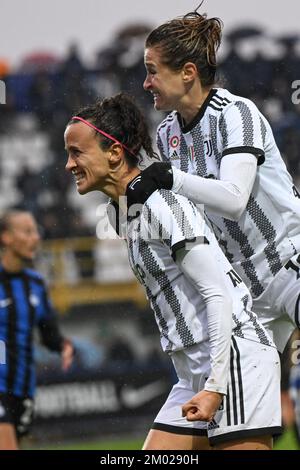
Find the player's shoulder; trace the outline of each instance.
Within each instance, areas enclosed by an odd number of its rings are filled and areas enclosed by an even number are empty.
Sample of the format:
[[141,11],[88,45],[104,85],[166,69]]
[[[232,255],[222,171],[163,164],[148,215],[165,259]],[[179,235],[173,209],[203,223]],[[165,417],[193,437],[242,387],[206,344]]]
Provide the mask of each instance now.
[[147,200],[145,204],[149,207],[160,205],[163,206],[163,203],[167,203],[168,205],[172,203],[180,203],[185,204],[189,201],[186,197],[179,194],[175,193],[171,190],[165,189],[159,189],[155,191],[154,191]]
[[172,112],[168,114],[166,118],[160,123],[157,129],[157,134],[159,135],[165,133],[170,126],[177,120],[177,115],[176,111],[172,111]]
[[25,276],[30,279],[37,282],[38,283],[44,285],[45,283],[43,275],[39,272],[34,269],[29,268],[25,268],[24,271]]
[[258,111],[257,107],[253,101],[248,98],[243,97],[238,95],[235,95],[226,89],[218,88],[212,100],[217,103],[216,106],[219,106],[219,110],[220,110],[222,115],[231,109],[241,110],[241,112],[249,110],[250,112],[255,110]]
[[150,197],[147,200],[144,206],[144,214],[150,210],[154,214],[161,219],[171,213],[177,216],[184,215],[188,216],[197,217],[203,214],[202,207],[198,208],[194,203],[184,196],[173,192],[173,191],[165,189],[159,189],[152,193]]
[[210,93],[209,97],[207,98],[208,102],[208,107],[210,111],[210,113],[214,113],[218,114],[221,112],[233,102],[233,95],[227,90],[223,88],[214,88]]

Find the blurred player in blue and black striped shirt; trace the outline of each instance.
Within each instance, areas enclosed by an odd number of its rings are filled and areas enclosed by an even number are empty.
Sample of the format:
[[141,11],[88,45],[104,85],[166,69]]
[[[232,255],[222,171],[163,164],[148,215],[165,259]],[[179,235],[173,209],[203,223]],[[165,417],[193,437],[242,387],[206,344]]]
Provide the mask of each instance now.
[[64,338],[59,331],[55,314],[50,301],[41,275],[35,271],[25,267],[34,260],[40,242],[40,238],[35,220],[29,212],[21,211],[9,211],[0,218],[0,245],[2,249],[0,261],[0,338],[2,349],[0,364],[0,449],[17,449],[17,439],[27,432],[33,416],[33,400],[35,389],[35,371],[33,355],[33,335],[34,327],[38,327],[42,342],[46,347],[61,354],[63,369],[67,369],[71,364],[73,356],[73,347],[70,341]]
[[290,387],[289,391],[294,407],[294,421],[296,433],[298,440],[298,444],[300,447],[300,365],[299,358],[300,348],[296,353],[296,358],[297,362],[292,366],[290,373]]

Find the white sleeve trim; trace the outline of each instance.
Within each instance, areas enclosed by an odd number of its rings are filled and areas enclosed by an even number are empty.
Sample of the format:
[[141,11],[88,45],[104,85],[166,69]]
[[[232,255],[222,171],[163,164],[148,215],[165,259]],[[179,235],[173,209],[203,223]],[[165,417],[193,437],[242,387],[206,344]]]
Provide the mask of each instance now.
[[173,167],[173,179],[174,181],[172,189],[174,192],[185,196],[197,204],[204,204],[208,210],[225,218],[236,221],[240,218],[246,207],[252,190],[256,175],[257,169],[257,158],[253,154],[241,153],[239,154],[230,154],[223,157],[220,168],[220,179],[217,180],[204,178],[199,176],[188,174]]
[[220,274],[218,266],[215,260],[213,251],[210,245],[199,244],[192,247],[188,252],[183,249],[178,251],[176,261],[181,270],[184,274],[194,285],[203,299],[206,305],[208,329],[210,348],[210,355],[211,371],[205,385],[205,390],[225,394],[227,393],[227,386],[229,373],[230,359],[230,346],[232,330],[232,301],[230,296],[227,292],[224,282]]

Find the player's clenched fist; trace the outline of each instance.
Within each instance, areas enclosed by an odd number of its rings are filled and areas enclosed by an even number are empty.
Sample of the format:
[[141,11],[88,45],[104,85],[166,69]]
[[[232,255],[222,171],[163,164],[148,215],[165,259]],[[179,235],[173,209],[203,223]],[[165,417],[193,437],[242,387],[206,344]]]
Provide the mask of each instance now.
[[219,393],[203,390],[198,393],[189,401],[182,406],[182,415],[189,421],[197,421],[197,420],[210,422],[213,419],[216,412],[219,408],[223,399],[223,395]]

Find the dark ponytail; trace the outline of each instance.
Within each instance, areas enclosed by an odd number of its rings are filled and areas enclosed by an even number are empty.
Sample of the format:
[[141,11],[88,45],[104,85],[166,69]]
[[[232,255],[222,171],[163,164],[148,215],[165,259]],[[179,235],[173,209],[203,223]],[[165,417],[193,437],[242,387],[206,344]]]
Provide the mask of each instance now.
[[[130,152],[124,148],[127,162],[133,167],[137,166],[142,161],[141,151],[143,148],[148,157],[157,159],[157,156],[152,147],[152,141],[145,118],[138,107],[134,102],[133,99],[124,93],[120,93],[116,95],[97,102],[93,105],[81,109],[76,115],[91,122],[98,128],[117,139],[120,143],[125,145],[130,151]],[[99,135],[100,145],[103,150],[108,149],[112,144],[112,139]],[[70,123],[75,123],[79,121],[74,120]]]

